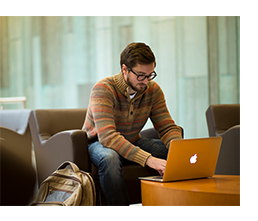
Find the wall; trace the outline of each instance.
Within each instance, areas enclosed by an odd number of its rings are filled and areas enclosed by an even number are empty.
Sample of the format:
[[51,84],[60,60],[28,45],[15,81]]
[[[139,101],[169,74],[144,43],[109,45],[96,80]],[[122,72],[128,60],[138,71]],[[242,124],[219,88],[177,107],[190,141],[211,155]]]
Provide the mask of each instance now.
[[[168,107],[175,121],[184,128],[186,138],[209,136],[204,113],[210,104],[221,103],[239,103],[240,92],[239,55],[240,17],[206,17],[202,16],[188,17],[127,17],[0,17],[0,97],[27,96],[27,108],[33,109],[42,108],[70,108],[87,107],[90,92],[93,85],[99,80],[107,76],[114,75],[120,71],[119,61],[121,52],[128,43],[135,41],[140,41],[149,44],[156,55],[157,63],[156,71],[158,76],[155,80],[160,84],[165,94]],[[5,108],[15,108],[11,104]],[[152,123],[148,122],[146,127],[150,127]]]

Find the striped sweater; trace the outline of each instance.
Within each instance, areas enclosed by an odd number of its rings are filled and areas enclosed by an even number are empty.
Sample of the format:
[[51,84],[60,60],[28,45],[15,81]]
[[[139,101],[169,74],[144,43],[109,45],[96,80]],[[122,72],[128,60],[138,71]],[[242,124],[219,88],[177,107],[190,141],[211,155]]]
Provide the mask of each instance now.
[[162,141],[167,146],[172,139],[182,139],[180,128],[174,123],[167,109],[163,92],[157,83],[153,81],[150,81],[144,91],[138,92],[135,97],[131,100],[128,92],[129,88],[124,79],[122,72],[111,77],[108,77],[98,82],[93,88],[91,93],[90,100],[83,128],[87,134],[89,142],[97,140],[104,146],[115,150],[123,157],[131,161],[138,163],[143,166],[145,166],[147,159],[151,154],[132,144],[140,138],[140,132],[149,118],[149,116],[156,130],[158,131]]

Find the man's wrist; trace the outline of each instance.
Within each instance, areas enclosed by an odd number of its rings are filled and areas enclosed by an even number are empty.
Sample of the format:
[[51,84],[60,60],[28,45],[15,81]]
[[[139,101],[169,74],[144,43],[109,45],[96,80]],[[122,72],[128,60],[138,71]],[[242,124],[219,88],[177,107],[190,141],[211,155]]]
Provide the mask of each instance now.
[[151,155],[147,158],[146,162],[146,166],[147,165],[149,158],[150,160]]

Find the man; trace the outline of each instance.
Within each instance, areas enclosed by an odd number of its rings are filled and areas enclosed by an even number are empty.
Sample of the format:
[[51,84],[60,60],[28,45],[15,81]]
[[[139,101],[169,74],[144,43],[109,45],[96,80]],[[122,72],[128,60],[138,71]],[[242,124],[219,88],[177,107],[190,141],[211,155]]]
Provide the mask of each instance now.
[[[143,43],[131,43],[123,51],[120,58],[121,72],[111,77],[108,77],[98,82],[92,89],[91,95],[85,122],[83,128],[87,133],[90,144],[88,148],[91,161],[99,168],[100,185],[109,206],[110,205],[129,205],[129,200],[127,190],[122,173],[122,166],[130,161],[135,162],[144,167],[146,165],[156,170],[162,175],[164,173],[169,144],[172,139],[182,139],[180,129],[173,121],[167,109],[163,93],[158,84],[152,80],[158,75],[154,71],[156,64],[155,57],[149,46]],[[139,134],[149,117],[162,140],[153,140],[145,138],[141,138]]]

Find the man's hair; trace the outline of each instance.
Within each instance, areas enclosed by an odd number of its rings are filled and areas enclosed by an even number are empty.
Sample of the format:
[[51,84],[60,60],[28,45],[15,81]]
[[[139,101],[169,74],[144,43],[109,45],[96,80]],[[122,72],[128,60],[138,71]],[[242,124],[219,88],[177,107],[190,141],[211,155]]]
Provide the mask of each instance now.
[[154,63],[155,67],[156,66],[155,57],[152,51],[149,46],[143,43],[131,43],[123,50],[120,56],[120,64],[122,69],[122,65],[125,64],[127,67],[132,68],[136,66],[138,64],[149,64]]

